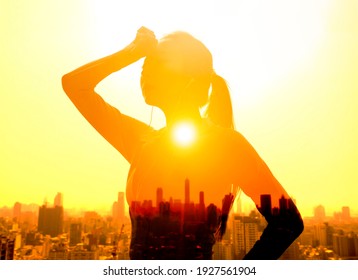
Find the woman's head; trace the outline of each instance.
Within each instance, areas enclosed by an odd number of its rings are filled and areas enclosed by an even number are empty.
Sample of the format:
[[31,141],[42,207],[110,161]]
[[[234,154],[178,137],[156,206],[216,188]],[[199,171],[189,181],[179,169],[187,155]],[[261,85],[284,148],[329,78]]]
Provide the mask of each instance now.
[[198,40],[189,34],[184,32],[174,32],[162,38],[158,43],[156,50],[149,56],[147,56],[144,62],[141,80],[142,91],[147,103],[151,105],[159,106],[174,105],[166,103],[177,102],[189,102],[199,107],[204,105],[207,101],[211,78],[213,72],[211,52]]
[[[159,41],[156,49],[149,55],[145,58],[141,79],[141,84],[142,92],[147,104],[159,107],[164,110],[171,110],[180,106],[190,106],[198,108],[198,109],[208,103],[210,86],[212,86],[212,93],[220,91],[227,95],[225,98],[225,107],[229,106],[231,115],[230,118],[232,122],[232,114],[230,96],[225,81],[215,74],[213,68],[213,61],[211,53],[203,43],[186,32],[175,32],[165,36]],[[220,112],[220,114],[227,114],[226,109],[222,110],[216,106],[213,111]],[[209,104],[207,114],[210,119],[210,106],[210,101]],[[216,102],[218,104],[218,96],[215,96]],[[215,97],[211,95],[210,100]],[[224,86],[224,89],[217,89]],[[232,125],[223,125],[228,126],[232,127]],[[226,103],[229,99],[229,104]],[[218,79],[220,80],[217,84]]]

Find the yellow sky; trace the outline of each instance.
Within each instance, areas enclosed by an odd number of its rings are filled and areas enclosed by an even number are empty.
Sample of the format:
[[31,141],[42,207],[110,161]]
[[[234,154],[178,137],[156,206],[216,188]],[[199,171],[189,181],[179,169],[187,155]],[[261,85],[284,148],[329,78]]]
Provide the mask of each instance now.
[[[294,198],[304,215],[311,215],[313,206],[323,204],[329,214],[347,204],[357,215],[358,181],[358,51],[358,0],[297,1],[236,1],[232,0],[198,1],[99,1],[76,0],[61,1],[35,0],[2,1],[0,3],[0,75],[0,206],[11,206],[16,202],[41,204],[46,196],[51,203],[57,191],[64,193],[65,208],[79,207],[110,209],[118,191],[123,191],[129,166],[117,151],[112,148],[78,113],[61,88],[61,76],[79,66],[92,60],[119,50],[133,39],[138,28],[144,24],[160,36],[175,30],[185,30],[202,40],[212,50],[216,72],[226,78],[231,88],[237,129],[245,135],[268,164],[277,178]],[[98,87],[102,96],[125,113],[149,123],[151,108],[144,104],[139,88],[140,62],[109,77]],[[163,126],[163,115],[154,109],[153,126]]]

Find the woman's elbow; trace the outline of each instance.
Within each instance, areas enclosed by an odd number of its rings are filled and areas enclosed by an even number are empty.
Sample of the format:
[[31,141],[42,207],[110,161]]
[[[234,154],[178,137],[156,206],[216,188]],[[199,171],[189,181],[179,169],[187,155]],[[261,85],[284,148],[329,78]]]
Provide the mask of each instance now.
[[62,76],[61,83],[62,81],[62,87],[66,94],[68,95],[74,92],[75,90],[74,84],[75,84],[73,80],[69,74],[64,74],[66,75]]

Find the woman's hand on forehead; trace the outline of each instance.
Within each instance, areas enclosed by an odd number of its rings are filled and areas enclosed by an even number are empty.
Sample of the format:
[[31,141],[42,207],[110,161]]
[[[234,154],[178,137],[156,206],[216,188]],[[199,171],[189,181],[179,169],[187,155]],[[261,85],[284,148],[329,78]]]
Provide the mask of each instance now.
[[153,31],[145,27],[142,27],[138,30],[135,38],[128,47],[132,55],[133,55],[138,59],[145,57],[149,55],[155,51],[158,43],[158,41]]

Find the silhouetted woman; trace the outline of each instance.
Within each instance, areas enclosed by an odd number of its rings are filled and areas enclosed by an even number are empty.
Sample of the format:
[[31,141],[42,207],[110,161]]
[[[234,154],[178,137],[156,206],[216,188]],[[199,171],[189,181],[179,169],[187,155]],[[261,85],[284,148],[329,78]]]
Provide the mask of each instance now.
[[[286,192],[254,149],[240,133],[234,130],[232,108],[229,92],[225,81],[214,72],[211,53],[201,42],[185,32],[175,32],[164,37],[158,42],[153,32],[143,27],[138,30],[135,40],[126,47],[118,52],[85,65],[63,76],[62,82],[64,90],[80,112],[102,136],[118,150],[131,165],[127,180],[126,193],[132,225],[130,252],[131,259],[212,259],[212,246],[224,235],[229,213],[238,188],[251,198],[268,223],[260,238],[249,252],[236,252],[235,258],[240,256],[246,259],[277,259],[300,234],[303,229],[303,222],[296,207]],[[140,83],[143,96],[147,104],[158,107],[164,112],[166,119],[166,127],[156,130],[144,123],[123,114],[103,100],[95,91],[96,85],[109,75],[135,62],[145,56]],[[205,117],[200,114],[200,108],[207,105]]]

